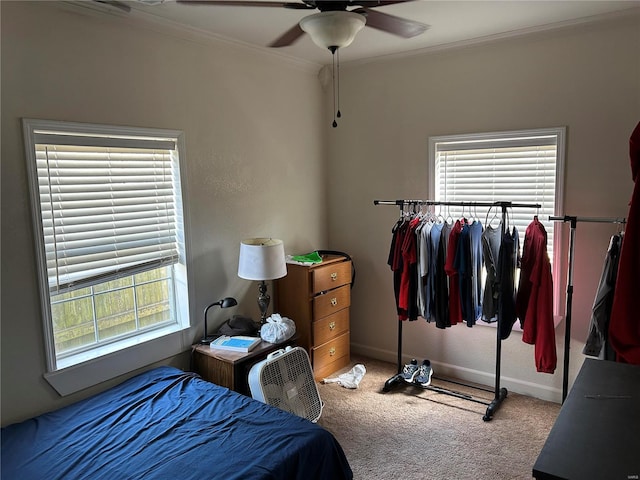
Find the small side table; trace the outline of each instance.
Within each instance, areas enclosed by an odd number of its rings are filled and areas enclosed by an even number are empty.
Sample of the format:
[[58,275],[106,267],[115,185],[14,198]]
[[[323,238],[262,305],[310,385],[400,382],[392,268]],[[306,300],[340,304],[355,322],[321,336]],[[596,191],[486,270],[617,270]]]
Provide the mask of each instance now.
[[284,342],[276,344],[263,341],[248,353],[213,349],[206,345],[193,345],[193,369],[205,380],[223,386],[245,395],[250,396],[248,381],[249,371],[253,365],[265,359],[268,354],[292,344],[295,340],[295,336]]

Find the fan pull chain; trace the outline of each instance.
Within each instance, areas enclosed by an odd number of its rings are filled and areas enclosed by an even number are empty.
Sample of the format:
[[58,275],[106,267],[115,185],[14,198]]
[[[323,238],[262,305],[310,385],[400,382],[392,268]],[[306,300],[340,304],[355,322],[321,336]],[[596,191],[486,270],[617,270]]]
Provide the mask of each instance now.
[[341,49],[337,49],[337,58],[336,56],[337,62],[337,115],[336,113],[337,118],[341,118],[340,103],[340,69],[339,50]]
[[336,107],[336,51],[339,49],[336,47],[329,47],[332,54],[332,84],[333,104],[334,118],[332,123],[332,127],[335,128],[337,127],[336,114],[336,110],[338,110]]

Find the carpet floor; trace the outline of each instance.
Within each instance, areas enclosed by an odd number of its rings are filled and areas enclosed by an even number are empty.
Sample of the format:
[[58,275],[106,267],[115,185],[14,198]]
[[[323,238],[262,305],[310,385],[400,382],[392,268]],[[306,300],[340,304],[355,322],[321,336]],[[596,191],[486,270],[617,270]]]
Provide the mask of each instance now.
[[[357,389],[347,389],[336,383],[319,384],[318,388],[324,407],[319,424],[334,434],[344,450],[357,480],[398,478],[403,480],[480,479],[531,479],[533,465],[560,410],[561,405],[510,392],[490,421],[483,421],[487,406],[410,385],[400,385],[387,392],[382,391],[385,382],[397,372],[394,364],[352,355],[350,366],[335,373],[333,377],[350,370],[353,365],[360,363],[365,366],[366,372]],[[481,392],[434,378],[431,384],[486,399],[489,403],[493,398],[493,392]]]

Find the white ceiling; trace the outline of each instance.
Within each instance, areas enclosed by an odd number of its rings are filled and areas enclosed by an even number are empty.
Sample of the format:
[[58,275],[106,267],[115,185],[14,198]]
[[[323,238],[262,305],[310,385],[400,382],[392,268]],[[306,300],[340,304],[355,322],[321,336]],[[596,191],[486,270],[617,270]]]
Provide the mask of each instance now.
[[[430,28],[422,35],[409,39],[400,38],[390,34],[366,27],[358,33],[353,43],[339,52],[342,63],[462,44],[547,29],[621,15],[637,15],[640,11],[640,0],[614,1],[575,0],[567,1],[518,0],[504,1],[453,1],[417,0],[383,7],[376,7],[379,11],[428,24]],[[195,5],[180,4],[173,0],[121,0],[133,9],[128,15],[166,23],[175,27],[183,27],[226,40],[263,48],[293,26],[303,17],[318,11],[260,7]],[[319,65],[331,63],[331,54],[312,43],[307,34],[290,46],[276,49],[278,54]]]

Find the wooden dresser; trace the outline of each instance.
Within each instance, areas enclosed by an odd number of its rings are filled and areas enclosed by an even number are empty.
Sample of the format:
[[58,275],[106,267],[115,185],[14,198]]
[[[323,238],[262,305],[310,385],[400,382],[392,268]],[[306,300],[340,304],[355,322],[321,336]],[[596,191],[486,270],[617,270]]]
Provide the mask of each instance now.
[[350,286],[352,275],[351,261],[341,256],[324,254],[322,263],[309,266],[293,264],[287,264],[288,275],[275,281],[275,311],[280,314],[293,320],[296,325],[297,344],[307,350],[311,359],[315,378],[319,381],[350,363]]

